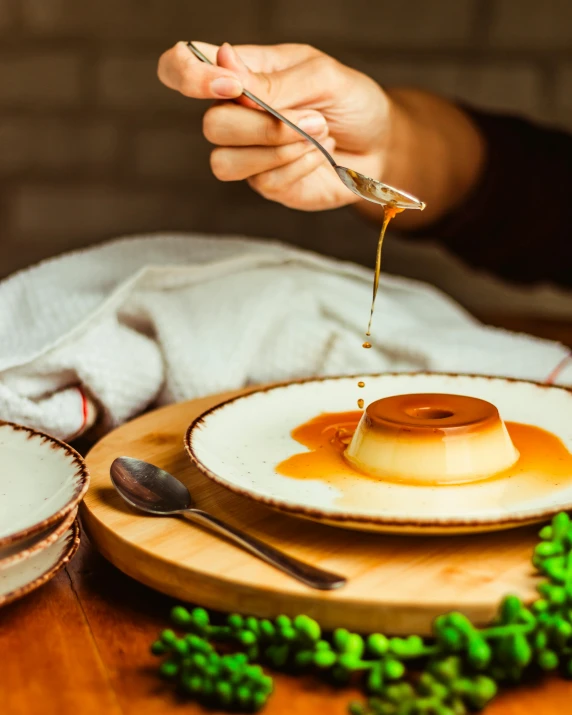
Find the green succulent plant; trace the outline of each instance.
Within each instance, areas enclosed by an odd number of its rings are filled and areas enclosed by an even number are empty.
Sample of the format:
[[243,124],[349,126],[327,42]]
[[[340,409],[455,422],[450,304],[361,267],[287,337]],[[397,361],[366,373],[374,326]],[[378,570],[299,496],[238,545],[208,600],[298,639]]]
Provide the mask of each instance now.
[[166,629],[151,647],[153,654],[164,657],[160,667],[161,676],[177,682],[182,691],[205,704],[228,710],[254,712],[265,705],[273,690],[273,679],[262,670],[261,663],[275,670],[313,671],[340,684],[359,679],[367,697],[364,701],[349,704],[350,715],[461,715],[484,709],[504,683],[518,684],[533,669],[549,671],[558,669],[564,677],[572,678],[572,524],[567,513],[559,513],[541,532],[532,559],[534,566],[547,579],[538,586],[539,598],[528,607],[515,595],[509,595],[500,603],[496,617],[489,627],[478,629],[460,612],[452,612],[435,618],[431,639],[413,635],[403,638],[389,638],[379,632],[365,636],[340,628],[326,635],[316,621],[302,614],[292,619],[284,614],[271,621],[232,613],[222,625],[212,624],[210,614],[202,608],[187,609],[179,605],[171,610],[171,619],[181,634]]

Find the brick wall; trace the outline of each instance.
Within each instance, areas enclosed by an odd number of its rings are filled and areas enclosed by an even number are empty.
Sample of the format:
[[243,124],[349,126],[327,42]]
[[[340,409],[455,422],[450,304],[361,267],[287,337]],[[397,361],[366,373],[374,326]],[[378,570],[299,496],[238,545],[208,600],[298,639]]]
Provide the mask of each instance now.
[[[200,135],[202,103],[187,100],[163,88],[155,77],[158,54],[179,39],[242,42],[308,41],[375,76],[381,83],[421,86],[493,108],[511,110],[572,128],[572,3],[568,0],[414,0],[401,4],[390,0],[219,0],[215,3],[175,0],[0,0],[0,276],[59,252],[135,231],[187,230],[275,237],[371,265],[376,234],[348,211],[313,214],[297,213],[261,200],[244,185],[220,184],[209,175],[207,145]],[[394,241],[388,244],[387,267],[436,281],[470,306],[480,307],[484,296],[479,276],[469,287],[461,268],[428,247],[420,250]],[[570,304],[545,292],[533,304],[554,312],[570,311]],[[507,294],[507,305],[520,306],[526,294]]]

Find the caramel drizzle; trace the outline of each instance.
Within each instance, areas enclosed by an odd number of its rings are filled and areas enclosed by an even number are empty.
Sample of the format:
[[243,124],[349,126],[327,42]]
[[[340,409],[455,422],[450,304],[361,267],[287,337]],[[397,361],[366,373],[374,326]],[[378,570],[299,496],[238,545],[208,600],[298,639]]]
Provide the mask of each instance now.
[[375,270],[373,289],[372,301],[369,320],[366,335],[368,338],[371,334],[371,327],[379,284],[381,266],[382,250],[385,234],[390,221],[399,213],[405,209],[392,205],[388,205],[384,207],[384,217],[377,247]]
[[[404,210],[393,205],[388,205],[384,207],[384,217],[377,247],[375,270],[372,300],[369,320],[366,333],[366,337],[371,337],[371,328],[375,305],[379,285],[381,265],[382,250],[384,239],[388,224],[396,215]],[[371,342],[366,341],[361,345],[365,349],[370,349],[372,346]],[[364,404],[364,400],[360,398],[357,402],[359,408],[363,410]],[[365,382],[360,381],[357,386],[361,388],[365,387]]]

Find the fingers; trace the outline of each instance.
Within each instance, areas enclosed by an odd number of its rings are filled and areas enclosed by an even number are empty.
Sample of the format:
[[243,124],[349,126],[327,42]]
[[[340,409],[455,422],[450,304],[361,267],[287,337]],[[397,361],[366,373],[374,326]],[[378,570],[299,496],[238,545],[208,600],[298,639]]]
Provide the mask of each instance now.
[[[263,171],[248,179],[249,185],[262,196],[268,199],[278,201],[288,192],[292,185],[301,180],[326,162],[324,155],[318,149],[313,149],[290,163],[274,169]],[[324,147],[331,153],[335,148],[335,141],[329,136],[323,143]]]
[[257,73],[269,73],[283,70],[322,54],[319,50],[309,45],[292,43],[265,46],[257,45],[236,45],[232,46],[240,58],[250,71]]
[[[217,55],[217,63],[235,74],[240,80],[244,87],[276,108],[281,109],[285,107],[310,106],[329,92],[343,89],[343,82],[347,77],[347,69],[331,58],[310,48],[309,52],[301,51],[292,65],[270,72],[252,71],[252,67],[247,66],[239,51],[226,43],[219,48]],[[257,107],[244,97],[240,101],[247,106]],[[270,48],[260,48],[266,51]]]
[[[203,132],[208,141],[219,146],[273,146],[301,141],[302,137],[296,132],[285,124],[267,113],[244,107],[231,103],[224,102],[210,108],[205,114],[203,120]],[[327,122],[321,113],[310,110],[284,112],[285,116],[305,131],[315,137],[324,136],[327,131]]]
[[[184,42],[180,42],[161,56],[158,67],[158,76],[163,83],[187,96],[202,99],[238,98],[245,87],[277,108],[304,106],[311,107],[322,101],[325,95],[342,91],[348,78],[348,70],[331,58],[306,45],[286,45],[270,47],[245,46],[236,49],[226,43],[219,48],[205,43],[197,43],[201,50],[217,64],[213,66],[203,63],[193,55]],[[241,102],[252,107],[248,100],[242,98]]]
[[[174,89],[189,97],[204,99],[236,98],[241,95],[243,88],[242,84],[236,73],[226,68],[208,65],[194,56],[184,42],[179,42],[172,48],[164,53],[160,58],[158,66],[158,77],[167,87]],[[213,47],[202,43],[197,43],[201,50],[210,58]]]
[[[217,148],[211,154],[211,168],[215,176],[222,181],[238,181],[246,179],[258,174],[273,170],[292,163],[306,154],[315,150],[312,144],[302,141],[280,146],[271,147]],[[333,146],[333,141],[324,138],[324,145]]]

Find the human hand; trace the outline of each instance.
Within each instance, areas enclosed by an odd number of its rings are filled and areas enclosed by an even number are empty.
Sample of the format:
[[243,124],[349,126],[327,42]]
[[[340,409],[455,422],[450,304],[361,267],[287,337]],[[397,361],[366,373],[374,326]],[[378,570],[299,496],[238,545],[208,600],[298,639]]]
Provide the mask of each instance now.
[[218,101],[205,112],[203,127],[205,138],[216,146],[211,155],[211,167],[216,177],[223,181],[247,180],[253,189],[265,197],[292,208],[311,211],[330,209],[357,202],[358,198],[343,185],[322,154],[297,133],[241,95],[243,87],[248,89],[321,142],[340,165],[349,167],[373,178],[382,178],[390,127],[391,104],[386,94],[374,80],[307,45],[289,44],[270,46],[245,45],[234,48],[227,44],[218,47],[204,43],[195,43],[217,66],[210,66],[197,59],[182,41],[161,56],[158,69],[159,79],[167,86],[189,97],[214,100],[231,99],[236,101]]

